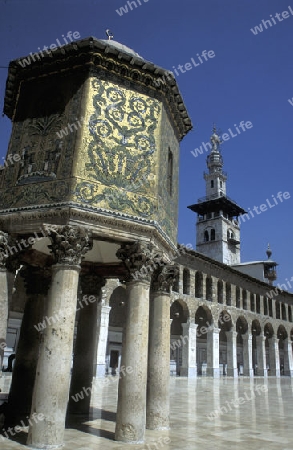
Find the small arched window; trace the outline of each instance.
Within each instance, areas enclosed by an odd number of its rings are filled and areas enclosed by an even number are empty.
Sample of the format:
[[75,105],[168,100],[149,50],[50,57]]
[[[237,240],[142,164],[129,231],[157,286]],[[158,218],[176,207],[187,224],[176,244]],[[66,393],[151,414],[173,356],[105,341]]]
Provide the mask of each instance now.
[[204,242],[208,242],[209,240],[209,234],[207,230],[204,232]]
[[214,188],[214,180],[211,180],[211,188]]
[[228,229],[227,232],[227,239],[229,240],[230,239],[234,239],[234,234],[232,230],[230,229]]
[[211,241],[214,241],[215,239],[215,229],[211,229]]

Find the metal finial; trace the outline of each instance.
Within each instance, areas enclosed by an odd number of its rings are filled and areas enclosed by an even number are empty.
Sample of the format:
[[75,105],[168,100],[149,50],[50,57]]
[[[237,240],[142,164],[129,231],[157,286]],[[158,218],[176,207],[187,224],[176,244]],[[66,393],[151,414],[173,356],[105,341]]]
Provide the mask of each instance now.
[[270,248],[270,244],[268,242],[268,245],[266,253],[268,257],[269,260],[272,254],[272,252]]
[[112,40],[114,37],[114,36],[110,29],[107,29],[106,32],[107,37],[108,35],[108,40]]

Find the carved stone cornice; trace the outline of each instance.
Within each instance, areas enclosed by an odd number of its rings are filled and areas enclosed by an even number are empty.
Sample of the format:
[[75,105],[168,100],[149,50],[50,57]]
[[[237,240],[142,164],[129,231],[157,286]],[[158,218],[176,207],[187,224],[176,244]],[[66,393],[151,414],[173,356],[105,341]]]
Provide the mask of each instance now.
[[[91,230],[99,235],[103,232],[103,227],[108,227],[109,229],[122,230],[132,235],[140,236],[142,238],[155,240],[159,247],[169,254],[175,254],[177,248],[170,238],[156,221],[129,215],[121,212],[109,211],[99,208],[95,208],[88,206],[79,207],[77,204],[65,203],[59,203],[48,205],[48,209],[43,205],[15,208],[7,210],[1,210],[1,218],[7,230],[13,232],[22,231],[24,222],[32,233],[36,232],[40,234],[45,222],[58,223],[68,223],[69,220],[74,221],[83,222],[84,226],[91,225]],[[52,206],[56,207],[53,210]]]
[[54,255],[57,264],[77,266],[81,264],[82,257],[92,248],[92,241],[88,231],[81,227],[65,225],[66,226],[61,226],[49,225],[50,232],[49,237],[52,243],[52,244],[48,246]]
[[163,267],[160,268],[155,271],[153,275],[151,288],[153,292],[162,292],[170,294],[170,289],[179,273],[179,268],[176,266],[172,264],[168,264],[164,263]]
[[106,279],[103,277],[99,275],[93,273],[89,273],[81,276],[80,277],[80,285],[82,293],[82,294],[87,295],[96,295],[100,294],[100,291],[102,287],[106,285]]
[[122,244],[121,248],[117,251],[116,256],[123,262],[129,273],[128,281],[134,280],[138,281],[142,281],[144,280],[150,282],[152,275],[154,271],[158,267],[158,263],[161,261],[161,257],[156,250],[153,245],[148,243],[143,243],[138,241],[131,244]]
[[18,97],[19,87],[23,80],[51,76],[52,73],[56,74],[56,70],[64,75],[68,72],[82,73],[86,76],[96,76],[101,77],[106,76],[133,89],[147,91],[147,95],[160,96],[167,107],[167,112],[172,118],[178,139],[182,139],[192,127],[192,125],[174,76],[170,78],[170,72],[166,71],[160,67],[140,57],[114,48],[110,41],[105,41],[90,37],[56,48],[55,51],[24,67],[19,63],[21,59],[10,61],[4,103],[4,113],[10,118],[14,119]]

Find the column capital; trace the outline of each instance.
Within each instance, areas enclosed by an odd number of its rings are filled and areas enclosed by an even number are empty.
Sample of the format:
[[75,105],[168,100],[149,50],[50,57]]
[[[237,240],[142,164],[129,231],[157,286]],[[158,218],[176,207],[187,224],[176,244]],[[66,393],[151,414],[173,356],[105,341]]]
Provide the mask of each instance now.
[[81,285],[82,294],[90,295],[92,294],[94,295],[100,292],[101,288],[106,285],[106,279],[103,277],[97,274],[93,273],[87,273],[80,276],[80,287]]
[[192,329],[196,331],[198,327],[198,323],[197,325],[196,323],[189,321],[186,322],[181,324],[183,329],[184,330],[188,331],[186,330]]
[[219,334],[221,330],[219,330],[221,329],[214,326],[207,332],[210,333]]
[[176,266],[172,264],[167,264],[163,262],[164,265],[156,270],[155,271],[153,275],[151,288],[153,292],[157,292],[170,294],[170,289],[173,284],[175,279],[179,272],[179,268]]
[[276,335],[271,336],[273,337],[268,338],[268,341],[274,343],[278,343],[279,341],[279,340]]
[[144,280],[150,282],[153,272],[162,264],[162,260],[161,256],[155,248],[151,243],[146,243],[137,241],[131,244],[123,243],[121,247],[116,254],[117,258],[121,260],[127,269],[129,273],[128,281],[140,281]]
[[81,227],[65,225],[66,226],[60,226],[50,225],[48,238],[49,237],[52,243],[48,247],[54,255],[57,264],[72,266],[80,266],[83,255],[92,248],[92,241],[89,232],[85,229]]
[[232,328],[228,331],[225,332],[227,337],[231,336],[233,338],[237,338],[237,334],[238,334],[234,327]]
[[9,234],[2,231],[0,231],[0,270],[2,270],[2,271],[6,269],[6,262],[9,255],[8,253],[9,241]]

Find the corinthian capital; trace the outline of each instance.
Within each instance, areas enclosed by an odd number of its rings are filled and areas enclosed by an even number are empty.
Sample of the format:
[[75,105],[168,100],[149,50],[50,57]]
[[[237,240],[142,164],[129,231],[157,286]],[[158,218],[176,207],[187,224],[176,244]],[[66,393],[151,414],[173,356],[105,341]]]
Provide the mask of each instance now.
[[9,235],[6,233],[2,231],[0,231],[0,269],[2,269],[2,270],[6,268],[6,262],[9,255],[8,251],[9,243]]
[[67,226],[50,226],[50,232],[49,237],[52,243],[49,247],[56,258],[56,264],[75,265],[80,265],[84,254],[92,248],[92,243],[90,235],[87,230],[81,227],[65,225]]
[[151,244],[144,243],[140,242],[136,242],[132,244],[122,244],[121,248],[117,251],[116,256],[122,260],[129,272],[129,282],[131,279],[136,280],[144,280],[150,281],[153,273],[161,264],[161,257]]
[[173,284],[175,279],[178,275],[179,271],[178,267],[174,265],[164,263],[164,266],[159,269],[157,269],[154,273],[152,281],[152,291],[157,292],[164,292],[169,294],[170,293],[170,289]]

